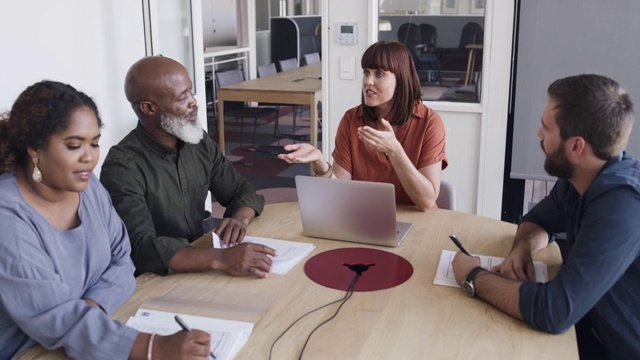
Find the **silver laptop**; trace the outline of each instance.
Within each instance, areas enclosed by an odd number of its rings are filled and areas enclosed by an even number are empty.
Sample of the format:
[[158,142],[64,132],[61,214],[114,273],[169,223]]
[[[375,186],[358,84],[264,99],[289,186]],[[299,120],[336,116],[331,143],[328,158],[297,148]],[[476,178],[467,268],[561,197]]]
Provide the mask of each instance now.
[[396,221],[395,189],[394,184],[351,180],[344,180],[297,175],[295,179],[304,235],[314,237],[371,244],[387,246],[399,246],[413,224]]

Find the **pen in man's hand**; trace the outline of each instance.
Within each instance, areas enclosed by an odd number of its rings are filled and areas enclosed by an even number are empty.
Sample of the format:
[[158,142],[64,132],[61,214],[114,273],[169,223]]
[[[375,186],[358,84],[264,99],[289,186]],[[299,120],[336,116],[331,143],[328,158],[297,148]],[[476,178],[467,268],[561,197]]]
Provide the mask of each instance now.
[[452,234],[448,236],[449,237],[459,249],[461,251],[465,254],[469,256],[471,256],[469,252],[465,249],[457,238],[456,235]]
[[[174,318],[175,320],[183,330],[187,332],[191,332],[191,330],[189,326],[177,315],[175,315]],[[209,355],[212,359],[216,360],[216,356],[214,354],[212,350]]]

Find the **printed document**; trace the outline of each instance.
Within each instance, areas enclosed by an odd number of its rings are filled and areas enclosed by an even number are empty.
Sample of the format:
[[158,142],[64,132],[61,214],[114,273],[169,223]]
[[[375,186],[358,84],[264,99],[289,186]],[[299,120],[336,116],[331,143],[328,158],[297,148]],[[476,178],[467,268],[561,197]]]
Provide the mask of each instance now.
[[[459,287],[458,283],[456,282],[451,263],[456,253],[455,251],[443,250],[441,254],[435,278],[433,283],[437,285],[442,285],[455,287]],[[548,277],[547,266],[545,263],[534,261],[534,268],[536,280],[538,282],[548,282]],[[494,266],[499,264],[505,259],[501,257],[497,257],[471,254],[480,257],[481,262],[480,266],[488,270],[489,270]]]
[[[301,261],[315,249],[314,245],[310,243],[306,243],[251,236],[245,236],[242,243],[255,243],[265,245],[274,249],[278,255],[272,258],[272,264],[271,273],[276,274],[284,275],[292,268]],[[214,248],[220,248],[220,239],[216,234],[212,232]]]
[[182,330],[173,317],[178,314],[191,329],[196,329],[208,332],[211,336],[211,352],[216,356],[216,360],[231,360],[238,352],[248,339],[252,331],[253,327],[253,323],[189,315],[187,314],[159,311],[140,308],[137,312],[135,316],[130,317],[126,325],[142,332],[152,333],[156,333],[160,335],[169,335]]

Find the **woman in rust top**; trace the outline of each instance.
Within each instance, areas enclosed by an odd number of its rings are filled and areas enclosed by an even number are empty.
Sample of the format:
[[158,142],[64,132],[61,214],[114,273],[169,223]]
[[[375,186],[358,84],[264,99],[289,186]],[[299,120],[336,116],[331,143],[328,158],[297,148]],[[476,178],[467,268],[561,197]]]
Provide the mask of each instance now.
[[391,183],[395,185],[397,204],[414,204],[421,211],[436,207],[436,200],[439,193],[441,173],[448,165],[445,150],[445,128],[440,116],[422,103],[420,83],[411,54],[405,46],[398,42],[378,41],[366,50],[360,62],[363,70],[362,91],[362,104],[345,112],[337,130],[332,165],[326,162],[320,150],[308,144],[291,144],[283,148],[290,153],[277,155],[288,163],[310,163],[316,176]]

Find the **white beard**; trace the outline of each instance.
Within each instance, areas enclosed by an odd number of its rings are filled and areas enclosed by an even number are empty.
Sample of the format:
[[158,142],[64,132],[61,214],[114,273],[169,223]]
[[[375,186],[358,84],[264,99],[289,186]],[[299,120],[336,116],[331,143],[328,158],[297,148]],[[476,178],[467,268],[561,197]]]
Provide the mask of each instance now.
[[188,117],[181,117],[163,112],[161,115],[161,127],[168,133],[187,143],[198,144],[203,137],[203,129],[199,126],[198,122],[192,123],[188,120]]

